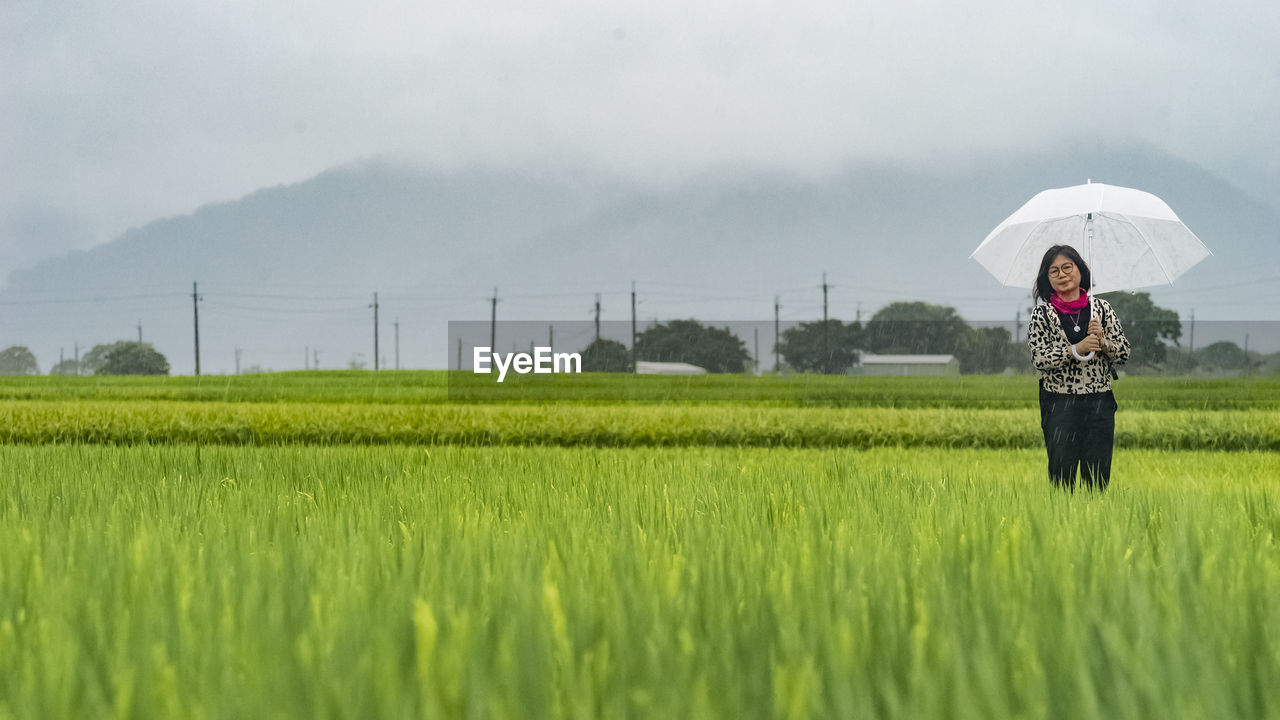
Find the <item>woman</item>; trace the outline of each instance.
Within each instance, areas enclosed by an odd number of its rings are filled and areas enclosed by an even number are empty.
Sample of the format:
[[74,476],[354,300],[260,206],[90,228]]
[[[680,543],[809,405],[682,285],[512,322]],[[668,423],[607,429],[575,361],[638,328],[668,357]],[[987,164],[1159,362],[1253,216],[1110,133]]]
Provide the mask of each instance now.
[[1110,384],[1113,365],[1126,363],[1131,347],[1108,301],[1088,295],[1092,276],[1083,259],[1072,246],[1054,245],[1043,256],[1032,294],[1037,303],[1029,321],[1028,341],[1039,376],[1041,421],[1047,452],[1050,481],[1056,486],[1074,490],[1078,465],[1085,487],[1104,491],[1109,482],[1114,435],[1114,414],[1117,408]]

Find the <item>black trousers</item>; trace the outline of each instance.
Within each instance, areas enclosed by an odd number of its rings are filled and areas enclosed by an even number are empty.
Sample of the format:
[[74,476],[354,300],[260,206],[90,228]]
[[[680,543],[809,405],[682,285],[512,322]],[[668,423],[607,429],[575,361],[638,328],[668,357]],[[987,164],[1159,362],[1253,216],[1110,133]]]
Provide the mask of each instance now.
[[1040,390],[1041,425],[1046,445],[1050,481],[1058,487],[1074,490],[1078,466],[1083,484],[1089,489],[1104,490],[1109,483],[1114,439],[1114,414],[1118,407],[1111,391],[1083,394],[1065,394]]

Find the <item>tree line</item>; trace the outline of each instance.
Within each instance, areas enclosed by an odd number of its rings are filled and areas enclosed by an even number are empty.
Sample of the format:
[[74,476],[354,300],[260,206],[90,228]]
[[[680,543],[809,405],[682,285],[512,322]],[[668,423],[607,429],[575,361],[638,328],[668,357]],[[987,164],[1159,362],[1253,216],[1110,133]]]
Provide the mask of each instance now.
[[[878,310],[866,324],[833,319],[798,324],[782,332],[772,352],[759,359],[764,370],[772,365],[765,359],[777,353],[788,371],[830,374],[845,373],[857,363],[861,354],[953,355],[958,360],[960,373],[1034,372],[1030,352],[1024,340],[1015,340],[1007,327],[972,327],[951,307],[919,302],[894,302]],[[1104,295],[1119,317],[1132,349],[1129,366],[1186,373],[1199,368],[1214,371],[1247,370],[1258,364],[1233,342],[1217,342],[1191,354],[1177,350],[1183,329],[1176,312],[1154,305],[1148,293],[1111,293]],[[745,343],[726,328],[707,327],[690,318],[656,325],[636,335],[635,358],[643,361],[686,362],[715,373],[744,372],[752,365]],[[632,352],[619,342],[602,338],[593,342],[582,354],[585,371],[632,372]]]
[[[62,359],[50,369],[50,374],[75,375],[167,375],[170,370],[168,360],[149,343],[133,341],[118,341],[118,342],[96,345],[79,359]],[[26,346],[10,346],[0,352],[0,375],[30,375],[39,374],[39,365],[33,353]]]
[[[778,353],[788,371],[841,374],[856,364],[862,353],[955,355],[961,373],[1033,372],[1026,341],[1014,340],[1007,327],[970,327],[952,307],[919,302],[894,302],[880,309],[865,324],[834,319],[801,323],[784,331],[766,358]],[[1132,348],[1129,365],[1182,373],[1201,369],[1230,371],[1251,369],[1260,364],[1233,342],[1218,342],[1191,353],[1178,351],[1182,328],[1176,312],[1152,304],[1149,293],[1111,293],[1104,295],[1120,318]],[[653,325],[635,336],[635,359],[648,361],[686,362],[716,373],[745,372],[753,364],[745,343],[727,328],[706,327],[693,318]],[[147,342],[122,341],[96,345],[80,359],[63,359],[52,367],[51,374],[82,375],[167,375],[171,369],[166,358]],[[582,353],[584,371],[633,372],[633,352],[620,342],[601,338],[591,343]],[[0,351],[0,375],[40,374],[34,354],[25,346],[12,346]],[[761,357],[761,366],[767,370],[772,365]]]

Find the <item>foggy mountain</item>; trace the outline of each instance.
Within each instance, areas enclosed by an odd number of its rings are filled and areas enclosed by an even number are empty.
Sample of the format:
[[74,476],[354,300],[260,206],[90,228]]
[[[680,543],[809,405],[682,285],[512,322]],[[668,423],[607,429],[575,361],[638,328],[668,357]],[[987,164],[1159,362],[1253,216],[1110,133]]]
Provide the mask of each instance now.
[[[45,372],[63,348],[134,337],[136,321],[180,373],[191,372],[191,283],[198,280],[210,309],[202,309],[202,344],[220,359],[203,361],[208,372],[226,369],[231,346],[246,347],[246,362],[281,369],[302,366],[303,345],[326,346],[327,367],[338,367],[368,344],[369,313],[362,298],[382,290],[384,343],[393,314],[414,325],[403,340],[411,367],[444,366],[444,320],[488,318],[487,294],[506,285],[514,297],[498,305],[504,318],[582,319],[593,290],[621,293],[636,279],[641,290],[665,283],[695,289],[687,306],[647,304],[641,313],[716,318],[772,318],[772,296],[784,289],[817,286],[824,271],[841,290],[831,315],[852,320],[854,299],[870,311],[893,300],[919,299],[956,306],[968,320],[1003,318],[1025,301],[1026,291],[1004,289],[967,255],[1002,220],[1039,190],[1093,181],[1139,188],[1161,196],[1214,253],[1170,289],[1151,289],[1155,302],[1179,310],[1199,304],[1201,318],[1270,320],[1265,310],[1250,303],[1280,282],[1280,213],[1201,168],[1148,148],[1081,146],[940,167],[860,167],[823,179],[731,167],[665,186],[578,174],[534,175],[494,171],[439,172],[380,158],[338,167],[298,184],[261,189],[241,199],[134,228],[110,242],[13,271],[0,292],[0,346],[23,343],[34,349]],[[760,296],[760,301],[698,305],[698,294]],[[580,294],[579,299],[519,301],[524,292]],[[605,317],[616,321],[630,316],[616,298]],[[218,305],[217,293],[246,299]]]

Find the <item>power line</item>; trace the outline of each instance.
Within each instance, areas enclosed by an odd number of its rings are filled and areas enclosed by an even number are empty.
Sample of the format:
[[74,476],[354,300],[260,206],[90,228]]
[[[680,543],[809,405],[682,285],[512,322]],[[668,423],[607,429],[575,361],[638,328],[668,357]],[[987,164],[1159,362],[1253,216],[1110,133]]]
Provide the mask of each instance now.
[[1280,282],[1280,274],[1268,277],[1260,278],[1254,280],[1203,287],[1195,287],[1183,289],[1173,286],[1153,286],[1157,289],[1167,292],[1182,294],[1189,294],[1216,291],[1224,289],[1231,289],[1261,284]]
[[313,309],[303,308],[284,308],[257,306],[243,305],[218,301],[219,302],[206,302],[207,307],[229,308],[257,312],[316,314],[334,314],[348,312],[360,312],[364,308],[354,307]]
[[102,303],[110,301],[148,299],[185,297],[186,293],[161,293],[157,294],[143,294],[119,296],[106,296],[71,298],[47,300],[0,301],[0,305],[11,306],[20,306],[89,303]]
[[314,301],[319,300],[359,301],[360,296],[356,295],[343,295],[339,296],[335,295],[292,295],[270,294],[242,293],[228,293],[222,292],[210,293],[207,289],[205,296],[241,298],[264,299],[280,299]]
[[[99,285],[94,288],[100,292],[106,292],[130,290],[155,289],[166,288],[172,290],[175,284],[171,282],[157,283],[140,283],[130,282],[122,285]],[[66,286],[43,286],[39,288],[30,288],[24,289],[20,292],[27,293],[40,294],[69,292],[73,293],[84,292],[86,287],[82,284]]]
[[[231,310],[204,302],[206,313],[211,317],[226,318],[277,326],[284,322],[289,322],[289,317],[270,313],[257,313],[249,311]],[[345,311],[340,315],[333,314],[323,319],[331,326],[354,326],[358,324],[363,325],[363,319],[364,309],[349,311]]]
[[[503,299],[545,299],[568,298],[579,298],[592,295],[590,292],[574,292],[570,293],[525,294],[517,295],[506,295]],[[623,294],[621,293],[602,293],[605,295]],[[599,291],[593,294],[597,296],[603,295]]]

